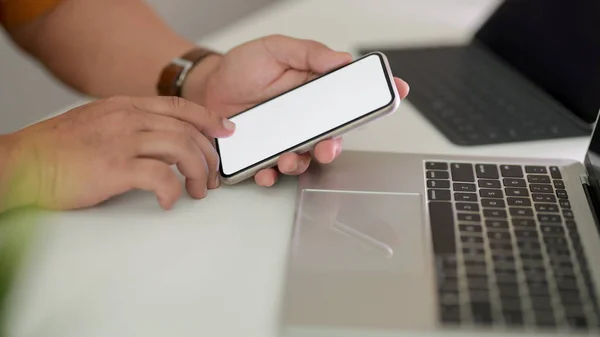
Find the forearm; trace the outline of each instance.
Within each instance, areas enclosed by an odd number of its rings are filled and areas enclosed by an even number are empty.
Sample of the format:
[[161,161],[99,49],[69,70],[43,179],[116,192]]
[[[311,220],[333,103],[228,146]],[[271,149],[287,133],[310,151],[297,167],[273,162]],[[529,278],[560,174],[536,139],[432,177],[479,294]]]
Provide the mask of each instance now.
[[179,36],[164,23],[143,0],[65,0],[51,12],[31,23],[10,31],[13,38],[20,46],[42,62],[55,75],[64,82],[76,89],[92,96],[101,97],[116,95],[134,95],[139,96],[156,94],[156,83],[161,70],[172,58],[182,54],[195,45]]

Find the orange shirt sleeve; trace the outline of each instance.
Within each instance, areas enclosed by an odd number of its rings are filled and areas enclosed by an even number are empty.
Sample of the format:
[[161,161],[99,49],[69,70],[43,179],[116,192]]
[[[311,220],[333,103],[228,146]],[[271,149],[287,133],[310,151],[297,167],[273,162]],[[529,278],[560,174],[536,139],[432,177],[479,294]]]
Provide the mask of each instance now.
[[56,6],[56,5],[63,0],[0,0],[0,24],[9,29],[34,20]]

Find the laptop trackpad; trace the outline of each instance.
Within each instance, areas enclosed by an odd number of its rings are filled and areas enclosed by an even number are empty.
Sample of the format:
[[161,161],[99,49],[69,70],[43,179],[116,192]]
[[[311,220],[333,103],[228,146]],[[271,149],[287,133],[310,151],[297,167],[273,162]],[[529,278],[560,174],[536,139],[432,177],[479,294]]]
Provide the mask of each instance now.
[[427,254],[427,229],[423,220],[422,196],[418,194],[305,190],[302,194],[296,220],[284,302],[284,325],[336,326],[346,328],[412,328],[430,326],[436,317],[433,308],[433,278],[431,274],[431,259]]

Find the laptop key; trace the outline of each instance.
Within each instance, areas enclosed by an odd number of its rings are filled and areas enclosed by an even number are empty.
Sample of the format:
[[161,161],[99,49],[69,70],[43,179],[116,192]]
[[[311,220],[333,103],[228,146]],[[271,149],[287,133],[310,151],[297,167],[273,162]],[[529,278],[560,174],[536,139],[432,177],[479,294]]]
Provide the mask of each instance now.
[[510,197],[525,197],[529,196],[529,190],[528,192],[527,188],[506,188],[505,191],[506,191],[506,195]]
[[449,179],[449,172],[445,171],[427,171],[426,176],[429,179]]
[[517,208],[511,207],[509,210],[511,215],[515,217],[533,217],[533,210],[530,208]]
[[482,198],[481,203],[483,207],[492,208],[505,208],[506,206],[504,200],[500,199],[483,199]]
[[537,226],[535,220],[531,219],[512,219],[513,226],[517,227],[534,228]]
[[454,222],[454,214],[451,202],[429,202],[429,212],[431,232],[434,252],[437,254],[456,254]]
[[482,198],[503,198],[503,195],[502,190],[498,189],[481,189],[480,188],[479,193]]
[[553,188],[551,185],[547,184],[530,184],[530,189],[532,193],[553,193]]
[[509,221],[501,220],[486,220],[485,224],[488,229],[495,229],[493,230],[500,229],[504,229],[508,230],[509,227],[508,222]]
[[573,212],[569,210],[565,210],[564,212],[563,210],[563,217],[566,219],[573,219],[574,217],[574,216]]
[[554,187],[557,189],[565,189],[565,186],[563,181],[561,180],[554,180]]
[[559,168],[555,166],[551,166],[549,169],[550,169],[550,173],[552,178],[555,179],[562,179],[562,176]]
[[450,182],[447,180],[428,180],[427,183],[427,187],[430,188],[442,189],[446,189],[450,188]]
[[522,311],[518,310],[506,310],[506,309],[502,311],[504,319],[505,324],[509,326],[521,326],[524,324],[523,315]]
[[540,311],[542,310],[538,310],[534,312],[535,316],[535,320],[538,326],[548,327],[555,326],[556,324],[554,314],[552,310],[548,310]]
[[553,306],[552,305],[552,299],[553,298],[549,297],[534,296],[530,298],[531,303],[534,310],[552,310]]
[[557,223],[562,223],[562,219],[560,215],[544,214],[538,214],[538,219],[540,222]]
[[539,194],[535,193],[531,195],[533,196],[534,202],[541,202],[550,203],[554,203],[556,202],[556,198],[554,195],[548,194]]
[[557,189],[556,192],[556,196],[560,199],[568,199],[568,193],[564,190]]
[[472,202],[477,202],[478,200],[477,194],[475,193],[470,193],[456,192],[455,194],[454,192],[454,197],[455,201]]
[[505,210],[499,209],[485,209],[483,212],[484,217],[501,218],[507,218],[507,213]]
[[459,323],[461,320],[461,315],[460,306],[458,305],[441,305],[440,310],[440,318],[442,322],[447,323]]
[[455,206],[458,211],[467,211],[478,212],[479,210],[479,205],[475,203],[459,203],[461,202],[455,204]]
[[521,167],[522,166],[510,165],[502,165],[501,168],[501,172],[503,177],[512,178],[522,178],[523,176],[523,171]]
[[531,174],[546,174],[547,172],[547,171],[546,167],[542,166],[526,166],[525,169],[526,173]]
[[475,184],[467,183],[454,183],[453,186],[453,190],[459,192],[476,192],[476,188],[477,189]]
[[499,177],[498,169],[496,165],[492,164],[479,164],[475,165],[477,177],[479,178],[494,179],[498,179]]
[[531,202],[530,199],[526,198],[513,197],[509,197],[508,199],[507,197],[508,205],[511,206],[531,206]]
[[558,212],[558,206],[554,204],[543,204],[539,203],[541,204],[535,204],[535,208],[537,212],[541,212],[556,213]]
[[481,188],[488,188],[497,189],[501,188],[501,184],[500,181],[496,180],[487,180],[481,179],[479,180],[478,181],[478,186]]
[[511,236],[509,232],[501,232],[495,231],[493,232],[488,232],[488,237],[490,240],[501,241],[506,241],[510,242],[511,238]]
[[451,199],[451,195],[449,190],[435,189],[428,189],[428,199],[431,200],[435,200],[450,201]]
[[459,213],[457,216],[458,220],[461,221],[473,222],[477,222],[481,220],[481,218],[479,214],[465,213]]
[[452,179],[457,182],[474,182],[475,180],[474,175],[473,168],[472,164],[464,163],[451,163],[451,169]]
[[448,164],[444,162],[426,162],[426,169],[431,170],[448,170]]
[[550,183],[551,181],[549,177],[544,175],[528,175],[528,181],[531,183]]
[[482,230],[481,226],[477,225],[464,225],[460,224],[459,227],[460,231],[466,233],[477,233],[482,232]]
[[526,187],[527,185],[526,181],[524,179],[516,178],[504,178],[503,181],[504,186],[509,187]]

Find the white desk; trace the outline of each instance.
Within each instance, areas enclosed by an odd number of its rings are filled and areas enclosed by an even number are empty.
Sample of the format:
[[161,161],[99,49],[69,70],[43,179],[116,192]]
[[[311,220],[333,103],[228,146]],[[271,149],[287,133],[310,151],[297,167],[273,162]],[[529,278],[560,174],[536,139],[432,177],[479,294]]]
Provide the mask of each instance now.
[[[171,212],[161,212],[152,195],[139,192],[129,194],[100,207],[78,212],[47,214],[39,219],[35,245],[26,274],[19,283],[11,324],[15,336],[89,337],[102,336],[211,336],[274,336],[278,295],[291,227],[295,196],[295,179],[286,179],[272,189],[258,188],[251,183],[212,192],[206,200],[197,202],[184,197]],[[279,3],[202,41],[204,45],[223,50],[260,36],[276,33],[320,40],[336,49],[351,51],[361,45],[428,43],[438,41],[463,42],[495,2],[479,0],[444,0],[434,1],[392,0],[291,0]],[[395,115],[345,137],[345,149],[375,150],[453,154],[490,154],[515,156],[583,158],[588,139],[577,139],[459,149],[448,142],[405,101]]]

